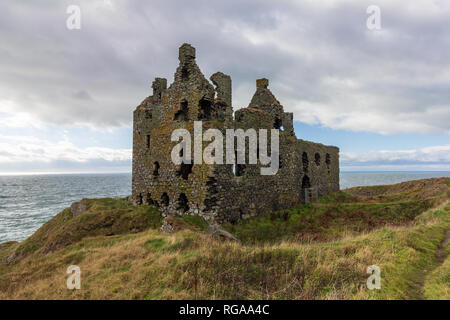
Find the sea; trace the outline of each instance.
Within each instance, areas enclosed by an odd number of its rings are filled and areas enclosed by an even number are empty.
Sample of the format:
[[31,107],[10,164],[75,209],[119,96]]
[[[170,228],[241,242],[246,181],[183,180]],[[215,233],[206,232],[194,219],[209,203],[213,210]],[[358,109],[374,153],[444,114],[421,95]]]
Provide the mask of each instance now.
[[[119,197],[124,197],[131,194],[131,174],[124,173],[122,174],[68,174],[10,175],[0,176],[0,243],[8,241],[20,241],[28,237],[47,221],[74,202],[84,198]],[[450,171],[443,172],[340,172],[340,185],[341,189],[357,186],[363,186],[387,184],[392,184],[405,181],[437,177],[450,177]]]

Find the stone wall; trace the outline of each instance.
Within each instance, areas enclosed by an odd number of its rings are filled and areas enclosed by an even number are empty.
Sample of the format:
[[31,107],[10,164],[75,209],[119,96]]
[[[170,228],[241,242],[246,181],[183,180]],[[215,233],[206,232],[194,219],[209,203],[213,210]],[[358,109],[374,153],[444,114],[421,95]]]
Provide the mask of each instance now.
[[[210,221],[234,221],[271,210],[286,208],[301,202],[313,201],[315,197],[339,190],[339,148],[296,139],[293,127],[293,114],[284,112],[283,107],[268,88],[269,83],[267,79],[257,79],[257,89],[248,107],[236,111],[233,118],[231,87],[231,77],[218,71],[211,76],[212,85],[202,74],[195,61],[195,48],[185,43],[179,50],[179,65],[174,76],[174,82],[167,88],[167,79],[156,78],[152,85],[153,95],[146,98],[134,111],[133,138],[132,200],[137,204],[147,203],[158,206],[165,215],[177,213],[200,215]],[[175,165],[171,160],[172,149],[178,142],[171,142],[171,133],[178,128],[187,129],[193,138],[194,121],[203,120],[203,129],[216,128],[222,131],[225,136],[225,129],[280,129],[280,167],[276,175],[264,176],[260,174],[260,164],[229,165],[188,164]]]

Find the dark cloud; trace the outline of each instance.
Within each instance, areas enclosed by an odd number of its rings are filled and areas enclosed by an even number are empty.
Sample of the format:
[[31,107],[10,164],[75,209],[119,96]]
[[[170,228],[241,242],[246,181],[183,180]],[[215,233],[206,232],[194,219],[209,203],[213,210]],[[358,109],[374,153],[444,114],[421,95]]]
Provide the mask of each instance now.
[[[42,1],[36,2],[7,0],[0,3],[0,112],[26,112],[44,122],[62,124],[88,124],[105,127],[130,125],[131,112],[142,99],[151,93],[150,84],[154,77],[162,76],[172,80],[177,61],[177,47],[185,41],[197,47],[198,63],[207,76],[219,70],[232,75],[235,108],[246,106],[253,92],[255,79],[264,76],[270,78],[270,86],[287,110],[292,111],[296,120],[340,129],[361,130],[384,133],[405,132],[442,133],[450,131],[450,36],[447,31],[450,14],[450,5],[443,1],[430,2],[425,0],[397,3],[377,1],[381,9],[382,31],[371,31],[366,28],[366,7],[371,4],[363,1],[328,1],[323,4],[316,1],[289,2],[285,1],[150,1]],[[67,5],[81,5],[81,30],[66,29]]]
[[91,95],[90,97],[89,93],[84,90],[82,90],[75,92],[73,95],[73,97],[81,100],[92,100]]

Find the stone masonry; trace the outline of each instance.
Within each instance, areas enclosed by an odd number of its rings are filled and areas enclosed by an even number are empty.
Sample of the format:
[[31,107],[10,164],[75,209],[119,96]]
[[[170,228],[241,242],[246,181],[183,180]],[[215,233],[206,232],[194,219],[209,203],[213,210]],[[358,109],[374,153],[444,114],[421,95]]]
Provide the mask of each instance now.
[[[319,196],[339,190],[339,149],[333,146],[329,146],[297,139],[293,127],[293,113],[284,112],[283,107],[268,88],[269,83],[267,79],[256,80],[256,91],[248,107],[237,110],[233,118],[231,77],[218,71],[210,77],[211,82],[204,77],[195,61],[195,48],[188,44],[183,44],[179,50],[179,65],[176,70],[173,83],[167,88],[167,79],[156,78],[152,84],[153,95],[146,98],[134,111],[133,138],[132,199],[135,204],[148,204],[158,206],[165,216],[172,214],[183,214],[200,215],[210,222],[233,222],[268,211],[287,208],[299,203],[313,201]],[[178,142],[171,142],[171,133],[178,128],[187,129],[193,137],[194,121],[203,121],[203,130],[214,128],[221,130],[225,138],[225,129],[232,129],[280,129],[280,167],[276,175],[260,175],[261,164],[187,164],[175,165],[171,159],[171,151]]]

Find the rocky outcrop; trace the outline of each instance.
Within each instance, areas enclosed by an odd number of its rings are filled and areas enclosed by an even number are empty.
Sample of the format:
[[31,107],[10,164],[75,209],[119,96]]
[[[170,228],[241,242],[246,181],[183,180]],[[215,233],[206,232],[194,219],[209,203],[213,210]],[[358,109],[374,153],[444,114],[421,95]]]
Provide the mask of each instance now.
[[167,233],[173,233],[174,231],[174,227],[172,223],[167,218],[163,220],[162,227],[161,225],[160,231]]
[[240,240],[230,233],[225,230],[218,224],[213,224],[211,225],[210,226],[208,232],[211,236],[216,237],[221,237],[219,238],[227,239],[240,242]]
[[73,217],[75,217],[85,212],[89,209],[87,202],[83,198],[83,200],[76,202],[74,202],[71,206],[71,214],[72,212]]
[[7,259],[6,260],[6,264],[8,265],[12,264],[16,261],[17,257],[17,255],[15,251],[10,255],[9,255]]

